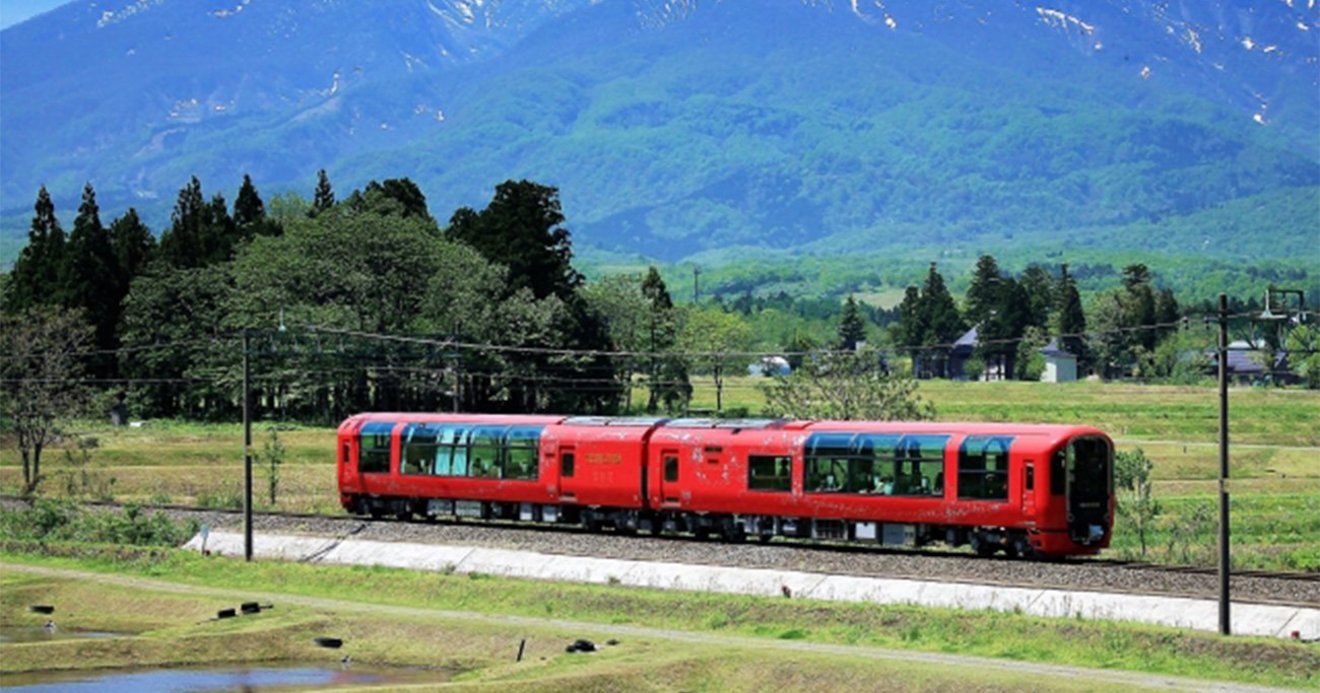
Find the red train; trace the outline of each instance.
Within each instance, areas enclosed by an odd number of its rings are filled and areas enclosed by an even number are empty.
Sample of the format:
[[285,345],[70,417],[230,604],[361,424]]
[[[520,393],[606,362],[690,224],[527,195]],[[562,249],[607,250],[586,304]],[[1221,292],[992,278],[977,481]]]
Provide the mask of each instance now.
[[1094,427],[1058,425],[912,423],[370,413],[353,416],[340,425],[338,477],[342,507],[358,514],[518,520],[527,522],[580,524],[594,531],[608,526],[619,532],[688,532],[703,538],[713,535],[732,541],[779,536],[861,541],[888,545],[969,544],[978,554],[1053,557],[1094,554],[1109,544],[1114,513],[1112,440]]

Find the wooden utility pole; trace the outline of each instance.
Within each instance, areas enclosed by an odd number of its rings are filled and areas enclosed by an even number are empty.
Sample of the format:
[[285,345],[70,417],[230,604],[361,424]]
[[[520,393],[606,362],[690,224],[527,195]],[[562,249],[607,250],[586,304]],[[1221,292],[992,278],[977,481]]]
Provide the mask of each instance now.
[[1230,619],[1230,556],[1229,503],[1228,480],[1229,476],[1228,427],[1228,317],[1227,295],[1221,293],[1219,297],[1218,373],[1219,399],[1219,478],[1218,485],[1219,507],[1218,565],[1219,587],[1219,631],[1222,636],[1231,634]]

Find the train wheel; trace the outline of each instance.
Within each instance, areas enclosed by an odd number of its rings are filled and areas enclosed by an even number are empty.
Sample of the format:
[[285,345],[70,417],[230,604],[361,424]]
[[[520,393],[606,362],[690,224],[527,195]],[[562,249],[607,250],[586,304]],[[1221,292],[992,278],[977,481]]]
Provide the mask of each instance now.
[[1000,547],[997,544],[986,541],[984,537],[979,533],[972,533],[970,539],[970,545],[973,550],[978,556],[985,557],[993,556]]
[[410,511],[404,510],[406,511],[396,512],[395,517],[398,521],[405,522],[410,521],[414,514]]
[[710,528],[705,526],[701,526],[694,529],[693,533],[696,539],[700,541],[705,541],[710,538]]

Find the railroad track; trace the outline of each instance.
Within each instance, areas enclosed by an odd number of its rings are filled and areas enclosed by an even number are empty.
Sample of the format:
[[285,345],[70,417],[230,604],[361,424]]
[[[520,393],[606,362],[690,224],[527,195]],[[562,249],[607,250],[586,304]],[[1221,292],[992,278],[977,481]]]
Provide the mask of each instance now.
[[[1216,567],[1164,565],[1104,558],[1076,558],[1060,561],[1032,561],[1000,557],[984,558],[959,550],[931,548],[907,549],[779,538],[769,543],[720,544],[720,551],[711,551],[713,542],[678,536],[621,535],[610,532],[591,533],[579,527],[497,522],[371,520],[347,515],[299,512],[253,511],[257,532],[342,533],[345,522],[364,525],[357,538],[384,541],[479,545],[536,551],[541,553],[761,568],[1023,587],[1204,598],[1217,597],[1218,572]],[[1231,573],[1233,601],[1311,607],[1320,606],[1320,573],[1280,571],[1237,570]],[[137,504],[145,510],[160,511],[222,525],[240,524],[243,511],[172,504]],[[86,500],[85,506],[122,509],[124,503]],[[0,497],[3,502],[22,502],[13,497]]]

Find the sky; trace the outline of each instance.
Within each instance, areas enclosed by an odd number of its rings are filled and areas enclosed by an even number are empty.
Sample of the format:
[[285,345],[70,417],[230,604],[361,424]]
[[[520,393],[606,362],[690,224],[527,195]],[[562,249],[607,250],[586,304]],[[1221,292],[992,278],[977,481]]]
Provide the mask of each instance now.
[[0,30],[23,21],[31,17],[66,3],[69,0],[0,0]]

